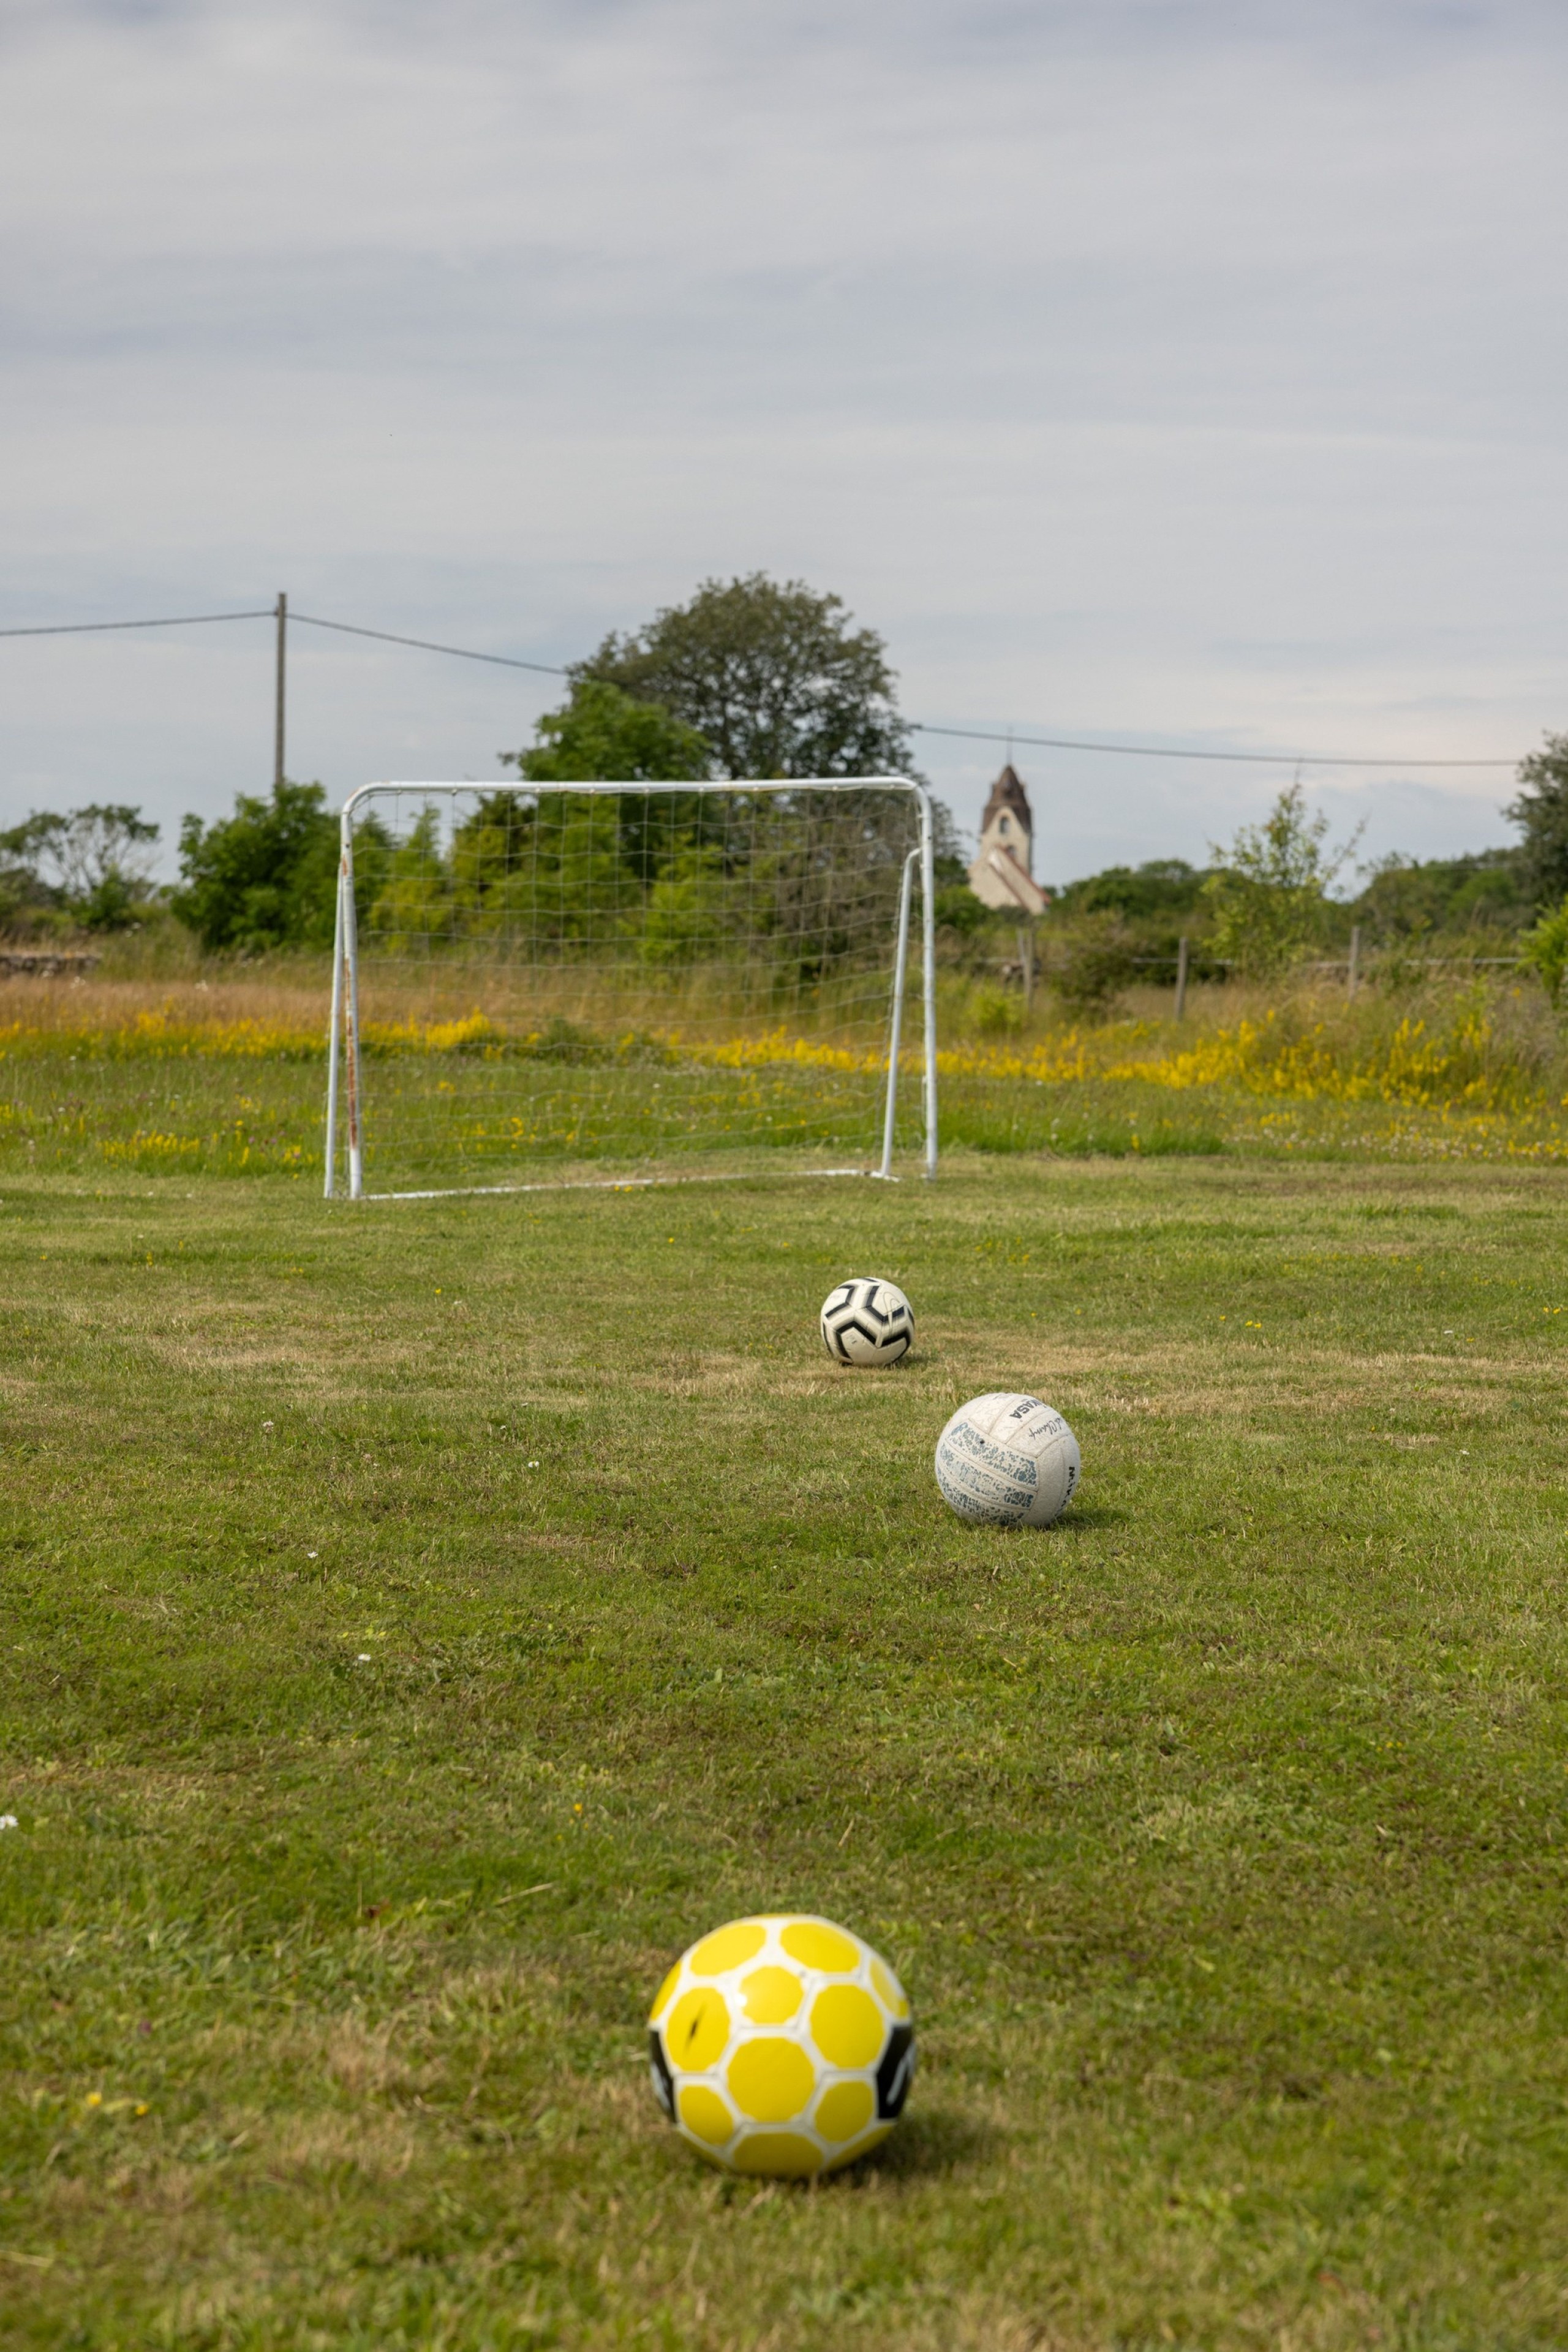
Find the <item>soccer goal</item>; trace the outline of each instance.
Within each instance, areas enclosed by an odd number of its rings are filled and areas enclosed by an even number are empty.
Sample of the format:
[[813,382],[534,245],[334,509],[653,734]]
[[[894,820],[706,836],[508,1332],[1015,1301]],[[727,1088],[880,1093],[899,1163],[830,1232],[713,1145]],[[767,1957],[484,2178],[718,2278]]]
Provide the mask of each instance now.
[[[601,782],[488,788],[469,782],[371,783],[343,805],[326,1121],[326,1195],[373,1198],[765,1171],[892,1177],[905,1154],[934,1176],[937,1153],[933,827],[929,796],[913,779],[894,776],[670,783]],[[917,880],[921,947],[910,954]],[[904,1021],[906,985],[920,1020]]]

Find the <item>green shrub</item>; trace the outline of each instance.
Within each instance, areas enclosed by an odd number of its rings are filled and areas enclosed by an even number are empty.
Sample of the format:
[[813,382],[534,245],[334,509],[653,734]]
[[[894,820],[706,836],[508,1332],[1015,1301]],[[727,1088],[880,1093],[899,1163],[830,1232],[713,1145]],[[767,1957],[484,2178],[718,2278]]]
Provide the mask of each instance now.
[[1051,967],[1047,976],[1052,991],[1067,1009],[1083,1014],[1102,1013],[1109,1008],[1137,974],[1132,945],[1124,940],[1101,940],[1074,944],[1062,961]]
[[1568,973],[1568,897],[1558,908],[1542,916],[1531,930],[1524,935],[1520,944],[1523,961],[1538,973],[1554,1011],[1559,1007],[1564,978]]
[[1327,817],[1309,815],[1301,786],[1295,782],[1281,794],[1261,825],[1239,827],[1228,852],[1215,851],[1221,866],[1205,883],[1205,895],[1213,909],[1210,952],[1248,976],[1265,977],[1281,972],[1323,938],[1331,915],[1327,891],[1354,846],[1354,841],[1331,856],[1324,853]]
[[968,1024],[976,1034],[985,1036],[997,1036],[1016,1033],[1022,1026],[1022,996],[993,982],[981,982],[971,991],[967,1002]]

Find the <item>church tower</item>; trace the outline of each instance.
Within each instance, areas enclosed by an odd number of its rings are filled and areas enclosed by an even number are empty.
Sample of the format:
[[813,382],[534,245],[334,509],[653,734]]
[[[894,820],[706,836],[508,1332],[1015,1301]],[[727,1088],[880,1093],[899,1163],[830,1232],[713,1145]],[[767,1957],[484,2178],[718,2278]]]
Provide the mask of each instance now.
[[1032,817],[1026,790],[1009,761],[996,779],[983,814],[978,855],[967,872],[973,892],[988,907],[1031,917],[1040,915],[1051,901],[1032,877]]

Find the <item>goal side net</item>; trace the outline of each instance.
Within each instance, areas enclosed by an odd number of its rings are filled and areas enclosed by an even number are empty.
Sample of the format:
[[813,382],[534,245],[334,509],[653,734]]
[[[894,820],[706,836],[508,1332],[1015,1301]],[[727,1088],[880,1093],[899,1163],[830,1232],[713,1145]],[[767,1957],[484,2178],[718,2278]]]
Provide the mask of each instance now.
[[492,788],[468,783],[372,783],[343,806],[329,1068],[326,1192],[358,1198],[767,1171],[892,1176],[899,1158],[919,1151],[926,1175],[936,1167],[933,827],[929,797],[913,779],[879,777],[659,784],[607,781]]

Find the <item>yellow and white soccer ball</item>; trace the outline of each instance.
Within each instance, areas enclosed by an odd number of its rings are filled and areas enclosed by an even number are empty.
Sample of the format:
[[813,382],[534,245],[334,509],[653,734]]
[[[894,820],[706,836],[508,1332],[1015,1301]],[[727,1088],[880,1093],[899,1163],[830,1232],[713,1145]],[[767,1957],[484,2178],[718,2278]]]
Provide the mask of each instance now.
[[904,2109],[915,2066],[915,2040],[910,2004],[892,1968],[860,1937],[826,1919],[808,1915],[758,1915],[722,1926],[685,1952],[659,1990],[649,2017],[652,2085],[664,2113],[701,2156],[734,2173],[805,2178],[854,2160],[885,2138]]

